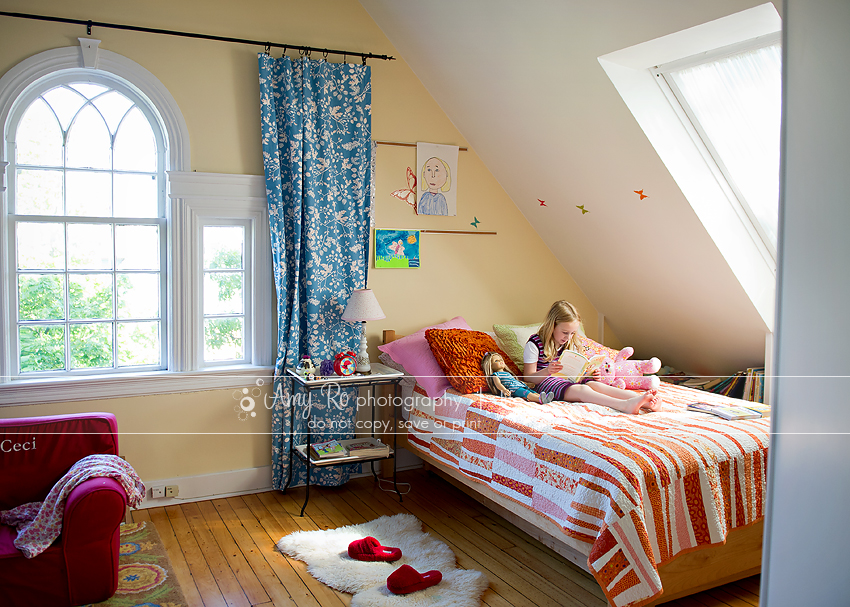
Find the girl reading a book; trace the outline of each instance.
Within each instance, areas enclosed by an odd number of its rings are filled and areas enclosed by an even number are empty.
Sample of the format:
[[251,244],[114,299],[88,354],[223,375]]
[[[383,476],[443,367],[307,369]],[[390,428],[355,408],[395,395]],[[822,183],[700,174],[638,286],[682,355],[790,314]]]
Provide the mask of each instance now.
[[639,393],[620,389],[600,382],[601,373],[597,368],[588,376],[576,381],[557,375],[564,367],[559,359],[565,349],[576,350],[576,336],[581,325],[581,318],[574,306],[563,300],[552,305],[538,333],[531,336],[525,346],[523,358],[523,379],[533,384],[539,393],[552,392],[556,400],[604,405],[625,413],[636,414],[643,408],[653,411],[660,410],[660,403],[655,390]]

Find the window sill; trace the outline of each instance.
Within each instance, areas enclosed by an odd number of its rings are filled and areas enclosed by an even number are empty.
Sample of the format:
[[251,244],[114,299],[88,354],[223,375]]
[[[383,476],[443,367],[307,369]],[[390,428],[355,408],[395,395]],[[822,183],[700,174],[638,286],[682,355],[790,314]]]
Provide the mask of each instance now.
[[246,365],[230,367],[220,367],[188,372],[173,372],[163,371],[133,374],[66,378],[23,379],[0,384],[0,407],[141,396],[253,387],[272,383],[274,367]]

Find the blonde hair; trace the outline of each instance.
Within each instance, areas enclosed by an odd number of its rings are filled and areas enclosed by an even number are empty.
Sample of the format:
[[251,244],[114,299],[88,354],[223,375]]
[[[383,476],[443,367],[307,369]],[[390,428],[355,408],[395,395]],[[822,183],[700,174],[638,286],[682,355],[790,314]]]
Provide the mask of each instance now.
[[[499,352],[487,352],[483,357],[481,363],[481,367],[489,389],[491,393],[498,395],[502,393],[497,389],[493,380],[494,376],[493,365],[493,360],[496,356],[501,357],[504,363],[504,359]],[[505,364],[505,371],[513,375]]]
[[[451,171],[449,165],[443,160],[437,157],[430,157],[422,166],[421,182],[423,185],[427,185],[427,180],[425,174],[425,168],[428,162],[432,160],[436,160],[440,162],[444,168],[446,172],[446,181],[440,190],[443,192],[447,192],[451,187]],[[428,189],[426,186],[424,189]]]
[[[578,321],[581,325],[581,318],[575,307],[567,301],[561,300],[553,303],[544,322],[539,329],[538,333],[544,348],[544,356],[545,360],[550,361],[554,359],[557,353],[556,345],[553,337],[555,328],[559,324],[564,322],[568,323]],[[575,332],[566,345],[567,349],[576,350],[576,345],[578,332]]]

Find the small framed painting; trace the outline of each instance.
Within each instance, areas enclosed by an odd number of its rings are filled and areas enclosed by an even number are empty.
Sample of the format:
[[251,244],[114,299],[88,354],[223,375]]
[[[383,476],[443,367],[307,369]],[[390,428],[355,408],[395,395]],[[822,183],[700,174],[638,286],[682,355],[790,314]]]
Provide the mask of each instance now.
[[375,268],[420,268],[420,230],[387,229],[375,228],[375,244],[374,248],[375,258]]

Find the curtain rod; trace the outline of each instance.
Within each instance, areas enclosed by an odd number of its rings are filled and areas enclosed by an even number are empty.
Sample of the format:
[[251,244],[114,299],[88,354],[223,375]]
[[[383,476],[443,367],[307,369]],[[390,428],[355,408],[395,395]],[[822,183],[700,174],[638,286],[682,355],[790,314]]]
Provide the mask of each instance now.
[[0,15],[5,16],[52,22],[65,23],[87,26],[87,34],[91,35],[93,26],[115,29],[168,35],[208,40],[228,42],[258,46],[263,46],[267,53],[271,47],[283,48],[285,53],[287,49],[297,50],[308,56],[313,51],[322,53],[325,58],[329,54],[341,55],[345,58],[348,55],[362,58],[364,66],[367,59],[396,60],[391,56],[331,49],[270,42],[178,31],[87,20],[83,20],[12,12],[0,11]]

